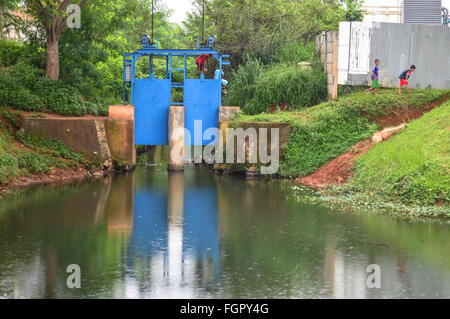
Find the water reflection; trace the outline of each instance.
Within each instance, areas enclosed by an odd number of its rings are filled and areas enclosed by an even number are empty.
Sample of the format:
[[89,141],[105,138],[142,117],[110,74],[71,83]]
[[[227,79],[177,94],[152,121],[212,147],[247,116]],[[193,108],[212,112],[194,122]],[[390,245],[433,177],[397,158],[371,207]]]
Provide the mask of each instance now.
[[[450,275],[449,224],[436,222],[409,223],[381,216],[359,215],[336,212],[322,207],[300,204],[286,199],[279,182],[251,181],[211,175],[207,169],[191,166],[184,174],[176,173],[170,174],[162,167],[139,168],[137,172],[109,178],[91,183],[57,188],[44,187],[29,191],[13,200],[0,202],[0,296],[14,298],[206,298],[214,297],[287,298],[331,298],[450,297]],[[82,268],[82,290],[73,290],[66,288],[66,266],[77,263]],[[368,264],[379,264],[382,270],[382,289],[371,290],[366,287]]]
[[185,177],[183,173],[168,173],[167,180],[167,189],[162,188],[154,188],[152,184],[145,183],[136,189],[134,211],[134,226],[130,243],[130,276],[135,277],[138,272],[140,279],[145,281],[146,285],[132,294],[142,297],[195,297],[194,291],[199,287],[203,287],[207,291],[219,278],[219,245],[217,223],[217,191],[213,188],[209,188],[202,184],[202,180],[197,180],[194,184],[185,186]]

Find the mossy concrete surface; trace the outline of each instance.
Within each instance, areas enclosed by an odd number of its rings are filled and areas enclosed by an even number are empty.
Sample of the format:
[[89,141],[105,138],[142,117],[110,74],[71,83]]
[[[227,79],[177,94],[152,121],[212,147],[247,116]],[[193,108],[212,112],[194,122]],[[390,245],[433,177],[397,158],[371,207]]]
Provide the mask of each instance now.
[[23,121],[22,127],[25,133],[32,134],[45,138],[55,138],[60,140],[75,151],[84,155],[86,159],[90,160],[97,163],[114,162],[115,166],[124,169],[129,170],[136,166],[136,157],[134,141],[134,108],[130,106],[110,106],[110,117],[48,117],[42,118],[26,117]]

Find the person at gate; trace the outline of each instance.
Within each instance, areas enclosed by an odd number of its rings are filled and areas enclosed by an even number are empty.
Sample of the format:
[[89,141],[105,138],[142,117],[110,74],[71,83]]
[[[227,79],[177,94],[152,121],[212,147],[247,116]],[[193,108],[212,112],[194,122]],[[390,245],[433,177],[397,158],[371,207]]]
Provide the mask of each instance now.
[[381,60],[377,59],[375,61],[375,66],[372,72],[371,81],[372,79],[372,87],[368,90],[374,92],[374,94],[377,94],[377,90],[379,86],[379,78],[378,73],[379,75],[379,69],[380,61]]
[[205,71],[207,71],[206,68],[206,64],[209,59],[209,58],[213,56],[212,54],[202,54],[196,59],[197,67],[201,74],[204,74]]
[[[227,93],[226,89],[228,84],[228,81],[222,78],[221,83],[223,87],[223,91],[225,95]],[[218,68],[215,72],[214,80],[215,78],[215,80],[219,80],[220,78],[220,71]],[[222,76],[224,76],[224,72],[222,70]]]
[[409,82],[408,82],[411,75],[415,70],[416,69],[415,65],[411,65],[410,69],[403,71],[399,77],[400,81],[399,90],[399,94],[402,94],[402,87],[405,86],[406,86],[407,91],[409,91]]

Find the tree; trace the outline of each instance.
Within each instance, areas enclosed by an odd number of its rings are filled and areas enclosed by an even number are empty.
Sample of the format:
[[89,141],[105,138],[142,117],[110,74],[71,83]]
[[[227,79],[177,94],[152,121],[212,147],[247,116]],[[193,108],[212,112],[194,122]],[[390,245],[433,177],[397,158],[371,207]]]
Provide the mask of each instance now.
[[[232,55],[231,59],[233,66],[241,63],[246,55],[254,56],[260,59],[265,63],[269,62],[276,54],[280,46],[286,43],[297,41],[309,41],[322,31],[337,30],[339,22],[343,20],[343,8],[338,0],[226,0],[205,0],[205,36],[212,34],[217,37],[218,48]],[[193,12],[188,14],[188,18],[184,25],[186,32],[186,38],[192,39],[194,36],[201,35],[202,23],[202,0],[194,0],[195,7]]]
[[[58,80],[60,72],[59,61],[59,37],[67,25],[67,19],[68,15],[66,11],[71,4],[75,4],[73,0],[27,0],[28,9],[44,28],[46,35],[46,68],[47,76],[52,80]],[[78,4],[80,8],[88,1],[86,0],[81,0]]]
[[5,35],[10,31],[10,27],[16,29],[16,31],[20,29],[20,18],[13,13],[12,11],[18,8],[18,0],[0,0],[0,39],[3,39]]
[[362,21],[364,17],[364,11],[362,8],[363,1],[359,0],[345,0],[345,8],[346,6],[345,17],[346,21]]
[[[87,2],[83,8],[82,23],[82,29],[64,31],[59,39],[60,63],[60,79],[65,82],[75,87],[88,99],[103,98],[112,96],[121,97],[123,87],[122,83],[123,53],[135,51],[141,47],[140,42],[141,35],[146,34],[150,36],[152,31],[151,0],[96,0]],[[154,36],[159,38],[159,48],[176,48],[181,47],[176,26],[167,21],[169,12],[163,0],[154,0]],[[142,69],[148,72],[149,68],[142,65],[149,59],[140,59],[137,65],[137,73]],[[163,66],[165,71],[165,60],[155,59],[155,70]]]

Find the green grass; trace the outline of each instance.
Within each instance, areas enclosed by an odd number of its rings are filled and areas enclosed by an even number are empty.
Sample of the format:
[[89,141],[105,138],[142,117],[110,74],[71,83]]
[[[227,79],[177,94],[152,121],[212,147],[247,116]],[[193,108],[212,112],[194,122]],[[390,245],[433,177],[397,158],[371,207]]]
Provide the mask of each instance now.
[[250,60],[241,66],[232,74],[225,98],[224,105],[240,106],[243,112],[247,114],[258,114],[266,111],[270,106],[282,104],[287,104],[289,110],[297,110],[317,104],[325,100],[327,96],[327,91],[326,76],[321,65],[315,61],[311,69],[303,69],[295,63],[281,63],[268,66],[264,66],[256,60]]
[[[81,155],[74,152],[65,145],[60,140],[44,139],[30,135],[18,131],[14,137],[13,130],[18,128],[20,121],[20,115],[14,114],[4,108],[0,110],[0,185],[5,184],[10,181],[19,176],[27,176],[35,174],[45,173],[55,168],[61,168],[65,169],[78,167],[82,164],[88,164]],[[20,148],[19,143],[25,146]]]
[[398,200],[404,203],[418,203],[431,205],[438,203],[450,205],[450,101],[445,104],[431,111],[418,120],[412,121],[408,127],[398,135],[386,142],[378,145],[358,159],[355,166],[355,176],[347,187],[352,190],[374,193],[393,200]]
[[248,115],[240,114],[234,122],[233,126],[238,126],[243,122],[276,122],[289,123],[291,127],[291,134],[288,142],[283,148],[283,158],[280,163],[280,175],[304,176],[313,172],[334,158],[344,153],[357,143],[371,137],[378,128],[374,120],[385,115],[391,114],[401,109],[409,108],[422,109],[434,101],[442,99],[450,93],[448,90],[416,90],[411,93],[400,96],[395,94],[395,90],[381,90],[379,95],[375,96],[360,92],[350,94],[335,101],[326,102],[300,111],[292,112],[278,112],[274,114],[268,114]]

